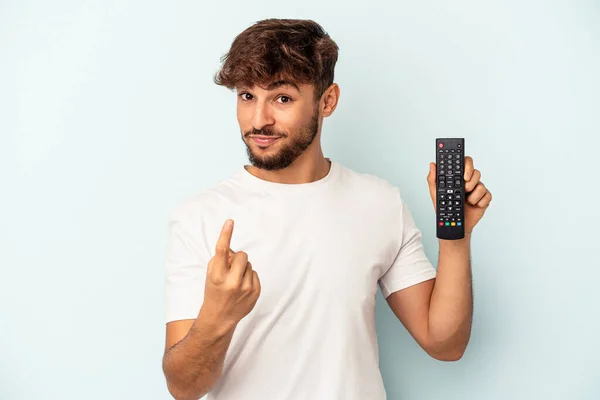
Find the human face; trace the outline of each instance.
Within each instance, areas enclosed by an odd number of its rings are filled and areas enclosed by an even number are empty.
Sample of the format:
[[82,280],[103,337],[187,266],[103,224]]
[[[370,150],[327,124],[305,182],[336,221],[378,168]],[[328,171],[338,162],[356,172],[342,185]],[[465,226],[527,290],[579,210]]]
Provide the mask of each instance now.
[[252,165],[258,168],[270,171],[274,171],[286,168],[294,162],[313,142],[319,131],[319,115],[318,104],[314,102],[314,89],[312,85],[297,85],[292,83],[280,81],[272,84],[266,90],[256,86],[251,88],[245,87],[238,87],[237,114],[238,121],[241,129],[242,139],[246,145],[248,157]]

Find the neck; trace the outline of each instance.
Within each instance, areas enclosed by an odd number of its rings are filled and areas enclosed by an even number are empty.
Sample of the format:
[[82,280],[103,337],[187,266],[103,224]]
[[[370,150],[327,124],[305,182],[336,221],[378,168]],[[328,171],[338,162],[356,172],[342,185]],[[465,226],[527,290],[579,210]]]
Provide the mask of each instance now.
[[298,184],[314,182],[324,178],[329,173],[330,167],[330,161],[324,157],[320,146],[311,146],[290,165],[285,169],[274,171],[269,171],[260,169],[253,166],[245,166],[246,170],[253,175],[264,180],[277,183],[290,184]]

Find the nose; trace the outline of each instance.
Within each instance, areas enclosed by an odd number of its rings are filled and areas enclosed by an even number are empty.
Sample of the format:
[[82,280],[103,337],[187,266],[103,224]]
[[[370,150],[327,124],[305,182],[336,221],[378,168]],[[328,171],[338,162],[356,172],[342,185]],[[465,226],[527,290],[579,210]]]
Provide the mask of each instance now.
[[252,120],[252,124],[255,130],[262,130],[265,126],[274,124],[274,120],[267,104],[257,102],[254,112]]

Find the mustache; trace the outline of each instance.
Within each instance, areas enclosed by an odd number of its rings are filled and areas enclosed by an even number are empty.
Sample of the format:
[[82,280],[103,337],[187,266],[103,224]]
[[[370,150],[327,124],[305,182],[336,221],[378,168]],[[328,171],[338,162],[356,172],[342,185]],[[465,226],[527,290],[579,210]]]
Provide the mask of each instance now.
[[272,137],[279,136],[283,137],[288,136],[283,132],[278,132],[272,129],[268,128],[262,129],[260,130],[252,128],[254,129],[245,132],[244,135],[246,138],[251,135],[270,136],[274,136]]

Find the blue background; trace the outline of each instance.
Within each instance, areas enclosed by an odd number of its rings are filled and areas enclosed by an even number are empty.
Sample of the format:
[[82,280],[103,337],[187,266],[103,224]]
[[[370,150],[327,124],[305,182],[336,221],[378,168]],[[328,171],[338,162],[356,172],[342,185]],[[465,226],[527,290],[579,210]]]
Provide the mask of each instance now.
[[600,4],[595,1],[315,1],[289,2],[107,1],[57,0],[52,2],[4,0],[0,4],[0,326],[0,399],[168,399],[160,366],[164,342],[163,264],[168,213],[180,200],[221,180],[247,161],[235,115],[235,94],[213,84],[212,77],[234,37],[257,20],[270,17],[309,18],[321,23],[341,48],[335,79],[342,89],[339,107],[323,126],[324,154],[358,171],[376,174],[400,186],[423,236],[428,255],[437,264],[434,213],[425,180],[437,137],[466,137],[466,149],[495,198],[491,208],[475,230],[472,241],[475,311],[472,339],[464,358],[454,364],[432,360],[418,347],[379,296],[377,316],[382,368],[389,399],[600,399],[599,258],[598,164],[600,123]]

